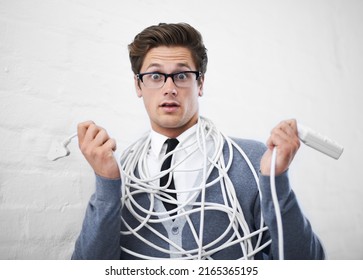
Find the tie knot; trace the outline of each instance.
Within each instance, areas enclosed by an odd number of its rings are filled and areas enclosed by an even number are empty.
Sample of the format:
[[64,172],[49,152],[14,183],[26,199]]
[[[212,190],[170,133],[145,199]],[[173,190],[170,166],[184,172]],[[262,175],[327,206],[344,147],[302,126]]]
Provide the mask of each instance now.
[[170,138],[166,140],[167,146],[166,154],[167,153],[171,151],[174,150],[179,143],[179,141],[175,138]]

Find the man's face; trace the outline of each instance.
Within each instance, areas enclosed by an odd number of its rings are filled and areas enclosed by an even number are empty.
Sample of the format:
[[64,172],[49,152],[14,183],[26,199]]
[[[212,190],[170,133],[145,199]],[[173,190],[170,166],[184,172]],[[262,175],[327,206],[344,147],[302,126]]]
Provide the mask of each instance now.
[[[199,110],[198,97],[202,95],[203,76],[199,81],[195,80],[190,87],[184,88],[178,88],[174,83],[172,79],[168,78],[165,84],[159,89],[147,88],[140,80],[140,84],[135,75],[135,84],[138,96],[143,98],[145,107],[150,119],[153,130],[169,137],[176,137],[196,123],[197,123]],[[151,72],[158,72],[167,74],[185,71],[199,71],[194,64],[190,50],[184,47],[171,47],[162,46],[151,49],[146,55],[140,73]]]

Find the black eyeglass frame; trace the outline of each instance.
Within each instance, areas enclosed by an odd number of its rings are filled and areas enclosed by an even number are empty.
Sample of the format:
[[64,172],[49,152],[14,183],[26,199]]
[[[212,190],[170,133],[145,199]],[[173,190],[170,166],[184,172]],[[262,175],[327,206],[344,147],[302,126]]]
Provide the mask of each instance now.
[[174,78],[176,75],[186,73],[194,73],[196,76],[196,80],[197,80],[203,75],[202,72],[198,71],[185,71],[177,72],[169,74],[159,72],[155,71],[154,72],[150,72],[140,73],[136,74],[137,79],[143,82],[143,76],[145,75],[154,74],[158,74],[164,76],[164,84],[165,84],[169,76],[172,80],[174,84],[175,83]]

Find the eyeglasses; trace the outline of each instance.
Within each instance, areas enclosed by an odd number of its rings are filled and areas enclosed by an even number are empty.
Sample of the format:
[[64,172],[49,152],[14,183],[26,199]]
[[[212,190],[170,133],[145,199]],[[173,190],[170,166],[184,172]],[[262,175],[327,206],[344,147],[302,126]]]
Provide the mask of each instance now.
[[199,79],[202,75],[202,73],[198,71],[184,71],[180,72],[168,74],[158,72],[154,72],[140,73],[136,75],[137,79],[143,83],[145,87],[149,88],[154,89],[162,88],[170,76],[175,85],[180,88],[186,88],[191,87],[194,81]]

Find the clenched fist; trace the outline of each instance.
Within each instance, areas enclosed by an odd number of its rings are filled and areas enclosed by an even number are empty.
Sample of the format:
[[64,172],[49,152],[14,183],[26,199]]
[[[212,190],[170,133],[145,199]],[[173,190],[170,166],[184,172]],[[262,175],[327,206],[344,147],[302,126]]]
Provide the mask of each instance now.
[[262,157],[261,162],[260,168],[262,175],[270,175],[270,171],[272,154],[273,148],[276,147],[277,148],[276,161],[276,176],[279,175],[288,169],[294,157],[300,146],[300,141],[298,137],[297,126],[296,120],[292,119],[293,120],[287,120],[280,123],[271,131],[271,135],[267,141],[267,147],[268,149]]
[[115,158],[113,153],[116,149],[116,143],[114,139],[111,139],[105,129],[96,125],[93,121],[88,121],[78,124],[78,136],[79,146],[81,151],[97,175],[110,179],[116,179],[120,178],[120,173],[117,162]]

